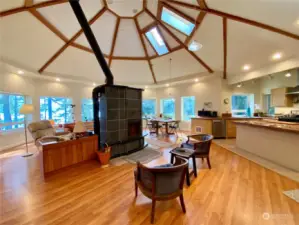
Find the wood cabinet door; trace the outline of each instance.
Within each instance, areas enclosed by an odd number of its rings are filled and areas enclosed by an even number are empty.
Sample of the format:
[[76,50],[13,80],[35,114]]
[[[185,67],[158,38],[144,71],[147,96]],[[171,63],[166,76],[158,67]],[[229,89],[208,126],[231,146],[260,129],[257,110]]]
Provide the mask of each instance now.
[[276,88],[271,90],[271,100],[272,98],[271,105],[273,107],[289,107],[290,105],[290,104],[286,95],[286,88]]

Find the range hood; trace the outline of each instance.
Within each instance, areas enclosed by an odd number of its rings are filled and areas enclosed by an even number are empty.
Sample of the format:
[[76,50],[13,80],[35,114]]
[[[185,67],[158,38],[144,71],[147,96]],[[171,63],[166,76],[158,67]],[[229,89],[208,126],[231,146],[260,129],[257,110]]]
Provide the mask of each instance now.
[[288,89],[286,94],[289,95],[299,95],[299,68],[296,69],[297,82],[297,86]]

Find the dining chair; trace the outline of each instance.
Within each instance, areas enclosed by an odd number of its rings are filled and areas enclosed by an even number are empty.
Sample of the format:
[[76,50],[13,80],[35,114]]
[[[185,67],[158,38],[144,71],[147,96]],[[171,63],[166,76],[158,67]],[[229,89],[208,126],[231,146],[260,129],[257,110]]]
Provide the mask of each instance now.
[[157,134],[158,136],[157,130],[163,132],[162,130],[162,126],[160,125],[158,121],[149,121],[149,126],[148,124],[149,128],[150,134]]
[[[206,134],[196,134],[194,135],[187,135],[188,139],[186,143],[182,143],[181,146],[182,148],[186,148],[193,149],[195,152],[195,158],[201,158],[202,160],[207,159],[207,161],[209,169],[211,169],[211,165],[209,156],[211,143],[214,137],[212,135]],[[194,140],[190,140],[191,137]]]
[[184,201],[183,192],[183,188],[185,175],[187,171],[188,165],[188,160],[175,156],[175,164],[169,164],[153,167],[147,167],[139,162],[137,162],[137,167],[134,171],[135,183],[135,197],[137,197],[139,188],[142,193],[146,196],[152,200],[151,219],[151,223],[154,223],[155,213],[155,209],[156,201],[163,201],[177,198],[178,197],[180,198],[180,202],[183,212],[186,213],[186,209]]
[[170,131],[170,133],[175,133],[178,137],[178,135],[177,131],[180,130],[179,125],[180,125],[180,121],[176,121],[174,122],[169,125]]

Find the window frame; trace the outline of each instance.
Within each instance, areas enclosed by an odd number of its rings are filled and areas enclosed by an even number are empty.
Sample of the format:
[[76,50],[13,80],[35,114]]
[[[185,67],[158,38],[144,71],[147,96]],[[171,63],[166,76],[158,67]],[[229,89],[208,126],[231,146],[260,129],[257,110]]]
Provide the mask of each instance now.
[[163,101],[169,99],[173,99],[174,101],[173,100],[174,104],[174,111],[172,119],[175,120],[176,118],[176,99],[174,98],[161,98],[160,101],[160,112],[164,117],[163,106]]
[[194,103],[193,116],[197,115],[196,114],[196,97],[194,96],[182,96],[181,99],[181,120],[183,121],[190,122],[191,120],[192,119],[186,120],[184,118],[184,100],[185,98],[189,98],[192,97],[194,101]]
[[[161,21],[169,26],[179,32],[187,37],[190,37],[196,28],[197,23],[196,20],[195,20],[189,16],[183,13],[168,5],[164,4],[163,3],[159,13],[159,18]],[[185,33],[179,29],[168,23],[162,19],[163,11],[164,8],[175,14],[183,19],[184,19],[190,23],[194,25],[194,26],[191,32],[188,34]],[[199,14],[201,13],[200,11]]]
[[[54,120],[55,119],[45,118],[41,118],[41,98],[60,98],[69,99],[71,100],[71,104],[73,104],[73,99],[72,97],[64,96],[39,96],[39,117],[42,121],[42,119],[50,120]],[[74,121],[72,118],[71,120],[67,122],[68,121],[64,121],[64,123],[60,123],[58,124],[63,124],[74,123]],[[72,111],[72,116],[74,112],[74,111]],[[73,110],[73,108],[71,109]]]
[[[154,22],[150,24],[141,30],[142,37],[143,36],[144,36],[146,40],[150,45],[154,51],[155,51],[156,55],[160,56],[165,55],[169,53],[171,49],[166,40],[157,22]],[[147,36],[146,33],[147,33],[154,28],[156,28],[161,38],[165,44],[166,49],[167,47],[167,52],[163,54],[159,54],[158,52]]]
[[[7,134],[17,132],[21,130],[24,130],[24,121],[26,116],[27,118],[27,122],[31,120],[32,117],[28,116],[30,115],[23,115],[22,117],[22,121],[17,122],[11,121],[13,122],[9,122],[1,123],[0,121],[0,134]],[[19,93],[4,92],[0,91],[0,94],[4,95],[13,96],[19,96],[23,97],[24,101],[23,105],[24,104],[29,103],[28,98],[29,97],[23,94]],[[12,126],[15,125],[21,125],[21,127],[8,129],[9,130],[2,130],[1,131],[2,127]],[[19,113],[19,111],[18,109],[17,115],[22,115],[22,114]]]
[[[145,98],[143,99],[142,100],[142,104],[143,102],[143,100],[153,100],[155,101],[155,111],[153,116],[156,116],[157,114],[157,99],[155,98]],[[142,108],[142,116],[143,114],[143,106]]]

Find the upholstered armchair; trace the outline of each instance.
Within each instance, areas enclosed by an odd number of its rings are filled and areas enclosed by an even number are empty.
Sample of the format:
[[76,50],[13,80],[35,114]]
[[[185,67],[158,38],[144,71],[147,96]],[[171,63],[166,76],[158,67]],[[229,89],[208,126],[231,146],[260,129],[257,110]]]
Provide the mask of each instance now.
[[[188,138],[187,142],[186,143],[182,143],[181,146],[182,148],[186,148],[193,149],[195,152],[195,157],[198,158],[202,158],[202,161],[205,157],[207,160],[207,164],[208,162],[209,169],[211,169],[210,158],[209,159],[210,148],[212,141],[214,137],[212,135],[206,134],[197,134],[195,135],[191,135],[187,136]],[[191,138],[192,140],[189,139]]]
[[135,178],[135,194],[137,198],[138,192],[138,188],[146,196],[152,200],[151,223],[154,223],[155,207],[156,201],[162,201],[172,199],[179,197],[182,209],[184,213],[186,212],[183,195],[183,187],[185,174],[187,170],[188,161],[184,159],[179,157],[175,157],[175,164],[168,164],[151,168],[147,167],[143,165],[138,162],[137,167],[134,172]]
[[43,121],[33,122],[28,125],[28,129],[36,143],[37,140],[46,136],[57,136],[66,134],[69,132],[62,132],[56,133],[56,132],[51,123],[49,120],[41,120]]

